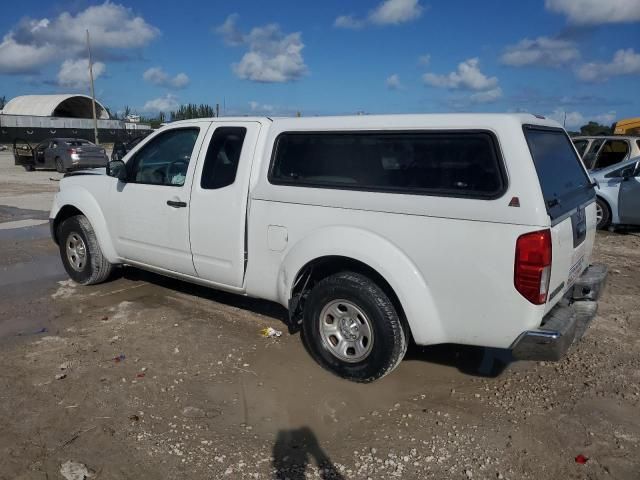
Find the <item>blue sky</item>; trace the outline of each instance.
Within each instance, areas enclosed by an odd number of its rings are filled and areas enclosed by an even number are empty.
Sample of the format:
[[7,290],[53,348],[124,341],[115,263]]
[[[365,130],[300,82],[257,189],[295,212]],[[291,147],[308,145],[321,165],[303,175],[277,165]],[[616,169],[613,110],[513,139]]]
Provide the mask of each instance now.
[[88,92],[84,30],[89,27],[93,39],[97,97],[115,112],[127,105],[139,113],[153,114],[186,103],[220,103],[228,114],[323,114],[473,111],[527,111],[555,116],[572,129],[592,119],[608,124],[620,118],[639,116],[638,83],[640,76],[640,0],[532,0],[513,2],[486,0],[482,2],[422,0],[324,1],[197,1],[164,2],[140,0],[133,2],[40,1],[24,0],[0,16],[0,95],[13,96],[33,93]]

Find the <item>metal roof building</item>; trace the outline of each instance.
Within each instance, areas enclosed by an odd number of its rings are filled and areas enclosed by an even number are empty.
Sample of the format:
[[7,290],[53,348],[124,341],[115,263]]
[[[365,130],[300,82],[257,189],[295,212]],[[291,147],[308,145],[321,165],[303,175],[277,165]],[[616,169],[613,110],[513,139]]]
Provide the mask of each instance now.
[[[1,113],[7,115],[22,115],[52,117],[81,118],[93,118],[92,109],[92,100],[90,96],[79,94],[59,94],[55,95],[28,95],[15,97],[6,104]],[[98,119],[108,120],[110,117],[105,107],[96,100],[96,115]]]

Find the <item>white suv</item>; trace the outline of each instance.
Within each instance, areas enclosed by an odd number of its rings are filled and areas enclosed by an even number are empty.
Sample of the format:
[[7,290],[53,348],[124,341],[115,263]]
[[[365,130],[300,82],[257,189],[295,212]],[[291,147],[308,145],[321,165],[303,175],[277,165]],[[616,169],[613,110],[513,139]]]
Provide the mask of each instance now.
[[271,119],[267,118],[216,118],[174,122],[150,135],[120,161],[111,161],[106,171],[77,172],[62,179],[50,215],[52,233],[70,278],[84,285],[106,281],[115,265],[127,264],[210,287],[278,302],[289,309],[291,330],[300,329],[313,357],[328,370],[354,381],[370,382],[393,370],[402,359],[410,339],[420,345],[456,343],[513,349],[516,358],[559,359],[592,319],[607,269],[590,265],[596,221],[594,188],[565,131],[556,122],[532,115],[454,114]]

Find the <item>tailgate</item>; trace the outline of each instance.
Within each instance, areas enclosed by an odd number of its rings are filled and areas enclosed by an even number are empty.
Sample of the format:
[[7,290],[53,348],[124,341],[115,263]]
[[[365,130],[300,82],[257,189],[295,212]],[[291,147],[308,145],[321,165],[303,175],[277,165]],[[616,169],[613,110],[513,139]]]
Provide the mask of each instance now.
[[596,230],[595,194],[594,187],[567,134],[563,129],[529,125],[524,125],[524,131],[535,166],[545,204],[551,223],[552,251],[552,260],[546,311],[550,310],[562,297],[564,292],[574,283],[590,262]]
[[572,286],[580,275],[589,265],[595,239],[596,225],[596,213],[595,202],[589,202],[588,204],[577,207],[573,213],[551,226],[552,240],[552,265],[549,289],[549,294],[546,311],[550,310],[562,297],[564,293]]

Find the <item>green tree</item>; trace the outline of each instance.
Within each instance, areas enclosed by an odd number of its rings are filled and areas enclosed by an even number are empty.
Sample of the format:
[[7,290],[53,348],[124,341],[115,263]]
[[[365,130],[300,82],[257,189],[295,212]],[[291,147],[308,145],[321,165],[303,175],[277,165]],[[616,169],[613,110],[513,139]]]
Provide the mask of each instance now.
[[206,104],[185,104],[187,105],[182,105],[175,111],[170,112],[172,121],[199,118],[206,118],[215,116],[215,108],[210,105]]
[[580,127],[580,134],[588,136],[605,135],[611,135],[613,132],[612,128],[608,126],[602,125],[593,121],[591,121],[587,124]]
[[6,101],[6,96],[2,95],[4,96],[0,96],[0,110],[2,110],[5,106],[7,102]]

